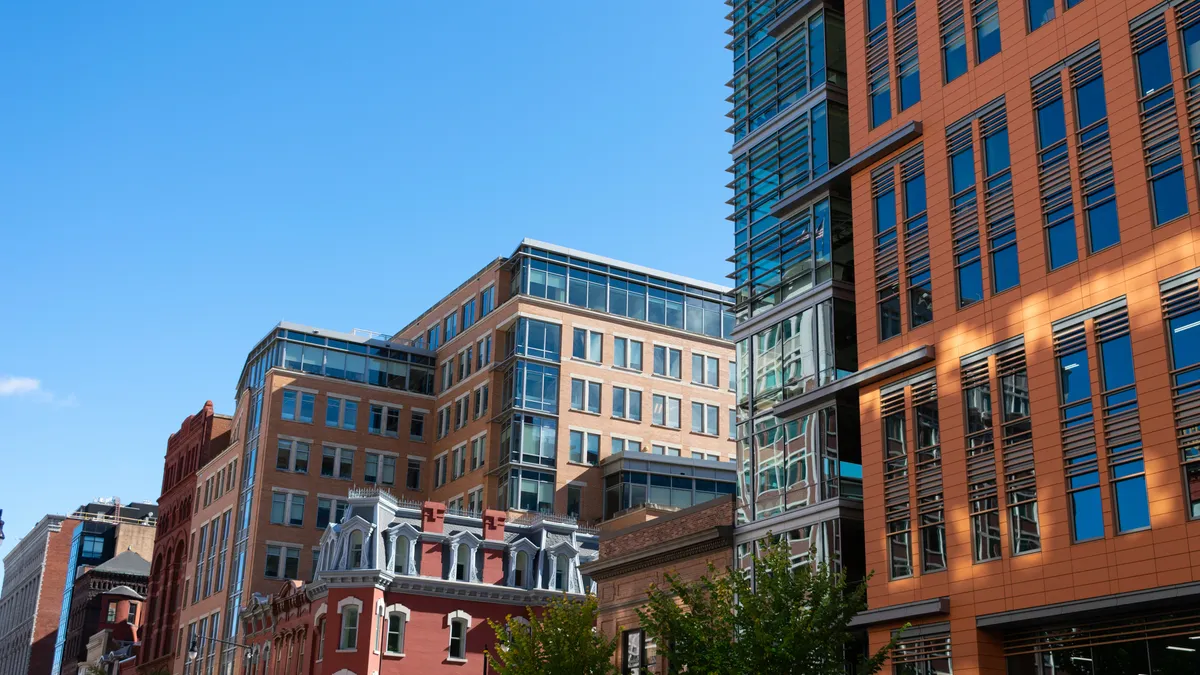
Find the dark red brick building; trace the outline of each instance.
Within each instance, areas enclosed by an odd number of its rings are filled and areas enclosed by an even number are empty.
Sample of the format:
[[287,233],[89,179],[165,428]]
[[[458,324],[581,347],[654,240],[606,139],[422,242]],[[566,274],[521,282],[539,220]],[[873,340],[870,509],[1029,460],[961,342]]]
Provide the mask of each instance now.
[[158,500],[159,515],[149,582],[147,626],[138,659],[139,669],[143,672],[164,668],[169,670],[178,651],[178,617],[185,591],[185,564],[188,559],[191,518],[199,499],[197,492],[197,471],[229,445],[232,423],[231,417],[214,414],[212,401],[207,401],[201,410],[185,419],[179,430],[169,438],[165,457],[161,493]]

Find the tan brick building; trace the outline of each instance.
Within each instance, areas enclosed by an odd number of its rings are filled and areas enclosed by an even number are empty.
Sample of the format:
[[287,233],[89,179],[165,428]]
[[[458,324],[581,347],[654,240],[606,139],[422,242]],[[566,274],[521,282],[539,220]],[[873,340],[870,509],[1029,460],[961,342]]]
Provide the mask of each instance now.
[[173,661],[179,672],[225,675],[242,666],[240,650],[215,640],[238,643],[238,623],[229,621],[254,595],[277,592],[283,579],[310,580],[317,566],[318,542],[329,522],[340,522],[351,487],[379,487],[405,502],[445,502],[450,513],[479,514],[486,508],[506,508],[517,525],[539,512],[551,512],[585,521],[585,530],[650,504],[656,512],[671,512],[734,493],[733,407],[730,298],[725,287],[526,239],[512,255],[493,260],[402,330],[390,336],[360,331],[343,333],[281,322],[251,350],[239,378],[229,446],[197,472],[176,645],[188,645],[194,635],[206,645],[196,662],[187,662],[177,648]]

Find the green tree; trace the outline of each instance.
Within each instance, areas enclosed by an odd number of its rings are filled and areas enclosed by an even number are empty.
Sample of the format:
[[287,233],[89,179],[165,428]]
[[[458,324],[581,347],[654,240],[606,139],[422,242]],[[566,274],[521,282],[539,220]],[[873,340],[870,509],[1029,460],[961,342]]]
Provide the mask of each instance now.
[[[866,584],[849,584],[844,573],[832,571],[825,563],[793,566],[786,542],[779,541],[769,546],[756,562],[756,584],[753,588],[747,575],[728,569],[721,574],[710,564],[708,574],[693,582],[684,582],[676,575],[666,574],[666,586],[651,586],[647,606],[637,611],[644,631],[656,640],[658,656],[666,658],[669,675],[686,672],[690,675],[739,675],[746,672],[762,675],[845,675],[847,662],[846,652],[853,639],[848,622],[866,607]],[[862,675],[878,672],[894,647],[895,640],[861,661],[856,672]]]
[[493,669],[501,675],[611,675],[617,672],[611,661],[616,648],[616,638],[609,639],[595,629],[598,613],[598,601],[591,595],[581,601],[564,596],[550,601],[540,614],[527,609],[528,623],[510,615],[503,624],[488,620],[496,635],[496,648],[488,651]]

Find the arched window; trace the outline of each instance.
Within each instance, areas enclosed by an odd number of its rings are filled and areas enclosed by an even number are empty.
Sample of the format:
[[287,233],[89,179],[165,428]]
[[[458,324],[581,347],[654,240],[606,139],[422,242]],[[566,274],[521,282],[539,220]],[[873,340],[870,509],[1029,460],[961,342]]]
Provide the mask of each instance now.
[[516,556],[514,574],[514,585],[521,588],[526,588],[528,582],[529,554],[525,551],[519,551]]
[[385,654],[392,656],[404,656],[404,648],[406,624],[409,617],[409,609],[401,604],[394,604],[387,607]]
[[350,535],[350,569],[357,569],[362,566],[363,548],[363,536],[361,531],[354,530]]
[[407,537],[401,536],[396,539],[396,547],[394,571],[398,574],[408,574],[409,552],[409,541]]
[[466,544],[459,544],[457,552],[455,578],[460,581],[469,581],[469,571],[471,563],[471,548]]
[[465,661],[467,656],[467,647],[466,643],[467,635],[470,625],[471,617],[462,611],[455,611],[447,616],[450,631],[449,654],[449,659],[454,660]]
[[352,605],[342,608],[342,622],[339,649],[346,650],[352,650],[356,648],[357,642],[358,623],[359,615],[359,608]]
[[567,590],[567,584],[569,564],[569,558],[565,555],[560,554],[555,558],[554,581],[554,590]]

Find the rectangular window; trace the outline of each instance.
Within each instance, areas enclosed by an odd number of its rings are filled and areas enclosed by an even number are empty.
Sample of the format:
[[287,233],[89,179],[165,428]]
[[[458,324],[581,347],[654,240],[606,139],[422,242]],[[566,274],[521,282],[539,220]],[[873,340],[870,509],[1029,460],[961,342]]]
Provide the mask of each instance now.
[[[890,265],[885,273],[877,275],[877,296],[879,329],[881,342],[901,334],[900,284],[899,265]],[[897,255],[898,239],[896,195],[893,187],[875,194],[874,201],[876,259],[891,258]]]
[[271,523],[280,525],[303,526],[303,514],[306,500],[305,495],[287,492],[273,491],[272,497]]
[[939,19],[941,31],[942,59],[944,82],[948,84],[967,72],[968,63],[962,0],[956,3],[939,3]]
[[719,416],[719,406],[693,402],[691,406],[692,424],[691,428],[693,433],[700,433],[714,436],[719,434],[718,422]]
[[399,436],[400,407],[378,404],[371,404],[368,433],[395,438]]
[[575,410],[599,414],[601,409],[601,383],[597,382],[573,378],[571,382],[571,408]]
[[634,421],[641,421],[641,402],[642,392],[637,390],[613,386],[613,404],[612,415],[616,418]]
[[299,548],[282,546],[268,545],[267,550],[265,572],[265,576],[269,578],[286,579],[298,579]]
[[510,343],[510,350],[520,355],[554,361],[560,360],[561,352],[560,337],[562,328],[556,324],[524,318],[520,318],[514,344]]
[[435,488],[443,486],[447,481],[448,454],[444,453],[434,459],[435,467],[434,486]]
[[966,410],[966,436],[967,458],[975,468],[968,482],[968,497],[970,508],[973,559],[977,563],[1001,558],[1001,547],[993,419],[992,399],[987,361],[963,369],[964,403]]
[[982,63],[1001,51],[1001,44],[998,0],[972,0],[972,12],[973,16],[976,47],[976,63]]
[[371,484],[395,485],[396,456],[367,452],[364,473],[364,481]]
[[664,346],[660,345],[655,345],[653,351],[653,374],[661,376],[676,379],[681,379],[681,369],[682,351]]
[[1142,445],[1138,427],[1138,405],[1131,345],[1127,318],[1123,315],[1115,322],[1097,319],[1096,328],[1100,361],[1100,375],[1102,410],[1106,429],[1120,425],[1128,427],[1123,433],[1105,433],[1117,534],[1150,528],[1150,520]]
[[492,353],[492,336],[489,334],[478,341],[476,346],[477,362],[477,366],[476,370],[480,370],[491,363]]
[[424,430],[425,414],[420,412],[412,412],[410,424],[410,440],[424,441]]
[[[1081,326],[1068,344],[1056,336],[1057,367],[1059,375],[1060,423],[1064,434],[1072,434],[1076,428],[1094,435],[1094,418],[1092,406],[1089,367],[1085,338]],[[1105,537],[1104,532],[1097,456],[1094,444],[1089,449],[1069,456],[1064,455],[1073,539],[1077,542]]]
[[1000,106],[979,115],[980,136],[983,153],[983,188],[985,220],[989,245],[993,293],[999,293],[1018,286],[1020,282],[1012,191],[1012,180],[1006,114],[1001,98]]
[[641,442],[635,440],[613,437],[611,440],[611,446],[612,454],[622,454],[626,452],[634,453],[641,452]]
[[719,360],[714,357],[697,354],[692,354],[692,366],[691,379],[692,383],[715,387],[719,387]]
[[508,484],[501,488],[501,494],[506,488],[509,499],[510,508],[536,512],[552,512],[555,486],[555,473],[525,469],[513,469],[510,473]]
[[309,442],[292,439],[278,438],[276,469],[282,471],[289,471],[301,473],[307,473],[309,458],[310,446]]
[[480,318],[488,315],[495,309],[495,286],[489,286],[488,288],[484,289],[480,295]]
[[486,384],[476,389],[473,394],[474,398],[473,411],[473,418],[478,419],[487,413],[488,408],[489,388],[489,384]]
[[441,391],[445,392],[447,390],[453,385],[454,365],[453,359],[452,357],[441,365]]
[[283,393],[282,419],[306,423],[312,423],[315,404],[315,395],[311,393],[285,389]]
[[640,372],[642,368],[643,342],[621,337],[614,337],[614,366],[621,368],[626,368]]
[[321,475],[325,477],[333,477],[345,480],[351,480],[353,472],[353,460],[354,450],[350,448],[324,446],[322,458]]
[[406,489],[416,491],[421,489],[421,473],[423,462],[417,459],[409,458],[408,463],[406,481]]
[[1031,33],[1055,18],[1055,4],[1054,0],[1026,0],[1027,15],[1029,30]]
[[440,326],[433,326],[427,330],[427,338],[428,348],[435,352],[440,345]]
[[581,328],[574,328],[573,335],[572,355],[575,358],[598,363],[602,362],[602,350],[603,334],[601,333]]
[[916,30],[916,17],[915,0],[895,0],[894,29],[897,70],[898,110],[905,110],[921,100],[920,79]]
[[437,413],[437,421],[438,425],[437,434],[438,441],[448,435],[450,428],[450,408],[448,406],[440,409]]
[[681,401],[680,399],[659,394],[654,394],[652,397],[652,423],[656,425],[663,426],[676,429],[680,428],[680,411]]
[[466,330],[472,326],[476,319],[476,300],[473,298],[462,305],[461,310],[462,321],[461,319],[462,330]]
[[1151,197],[1154,225],[1159,226],[1187,214],[1188,207],[1178,127],[1176,119],[1173,80],[1167,43],[1164,16],[1134,30],[1132,36],[1135,53],[1144,158]]
[[912,576],[911,535],[911,497],[909,483],[905,398],[904,387],[895,391],[881,394],[881,411],[883,415],[884,465],[885,514],[887,533],[887,553],[890,580]]
[[486,435],[473,439],[470,443],[471,447],[470,458],[470,470],[472,471],[483,466],[486,449],[487,438]]
[[354,400],[327,396],[326,426],[340,428],[352,431],[356,430],[357,412],[358,403]]
[[575,430],[570,430],[569,435],[570,451],[569,460],[576,463],[584,463],[595,466],[599,461],[600,438],[598,434]]
[[316,527],[321,530],[325,529],[330,522],[340,523],[347,507],[347,502],[329,498],[322,497],[318,497],[317,506]]
[[582,487],[578,485],[567,485],[567,516],[578,519],[580,517],[582,498]]
[[443,319],[443,328],[446,343],[449,343],[458,334],[458,318],[457,314],[451,314]]

